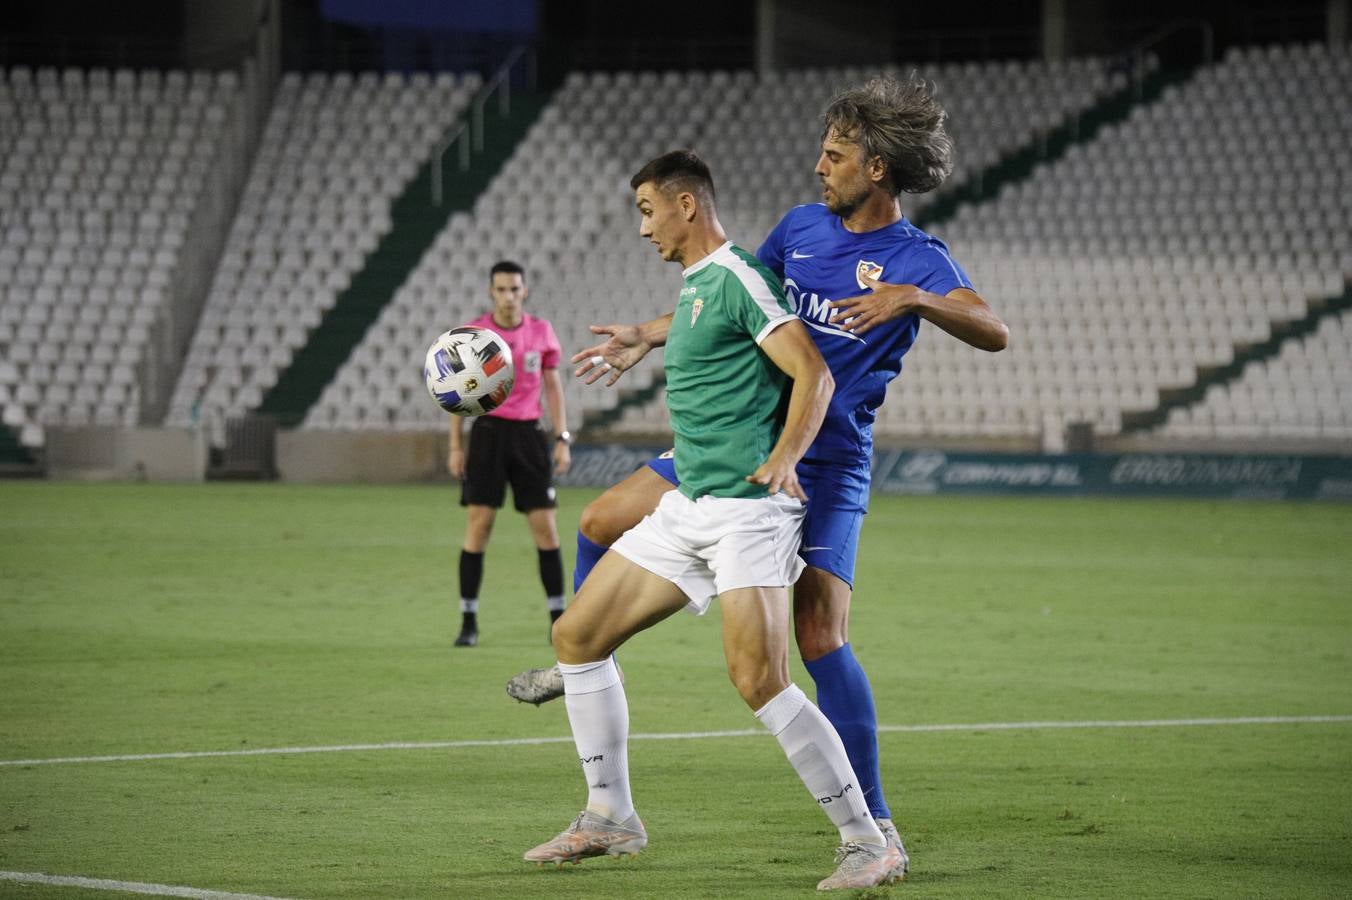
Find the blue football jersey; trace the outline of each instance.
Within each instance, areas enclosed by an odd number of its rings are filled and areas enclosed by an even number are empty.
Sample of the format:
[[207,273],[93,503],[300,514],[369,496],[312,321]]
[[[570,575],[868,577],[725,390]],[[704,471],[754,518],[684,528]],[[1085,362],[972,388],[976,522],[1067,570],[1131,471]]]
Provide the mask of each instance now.
[[812,336],[835,378],[835,391],[825,421],[805,458],[841,464],[868,466],[872,449],[872,424],[885,397],[887,384],[901,372],[903,357],[916,339],[920,318],[913,313],[878,326],[863,335],[853,335],[828,322],[832,312],[829,302],[868,293],[861,276],[868,276],[887,283],[915,285],[928,292],[943,295],[958,288],[972,288],[970,280],[953,259],[944,243],[903,219],[883,228],[863,234],[851,233],[823,203],[796,207],[785,215],[760,248],[756,256],[783,280],[785,293]]

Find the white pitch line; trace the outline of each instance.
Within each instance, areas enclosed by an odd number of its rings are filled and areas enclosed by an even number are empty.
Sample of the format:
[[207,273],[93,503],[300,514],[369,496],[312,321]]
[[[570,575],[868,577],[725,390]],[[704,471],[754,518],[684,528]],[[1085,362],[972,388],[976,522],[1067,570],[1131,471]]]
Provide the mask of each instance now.
[[182,886],[69,876],[50,875],[42,873],[0,871],[0,881],[57,886],[66,886],[100,890],[186,898],[197,900],[285,900],[281,898],[258,895],[208,890]]
[[[417,742],[398,742],[202,751],[0,760],[0,767],[215,758],[404,750],[428,750],[523,746],[572,743],[573,737],[536,737],[528,738]],[[898,725],[880,725],[877,731],[886,733],[980,732],[987,731],[1127,728],[1197,727],[1262,725],[1352,723],[1352,715],[1319,715],[1315,716],[1283,716],[1130,720],[1035,721],[1016,722]],[[631,741],[659,741],[766,736],[764,728],[736,730],[669,733],[630,734]]]

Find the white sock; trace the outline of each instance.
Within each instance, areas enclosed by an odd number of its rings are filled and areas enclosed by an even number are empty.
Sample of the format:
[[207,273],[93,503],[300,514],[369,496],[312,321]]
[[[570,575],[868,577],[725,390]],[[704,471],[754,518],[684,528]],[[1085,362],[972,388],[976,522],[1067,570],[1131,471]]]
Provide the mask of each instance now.
[[871,817],[840,738],[827,719],[796,685],[792,684],[756,712],[756,716],[778,740],[793,767],[814,798],[839,830],[842,842],[848,841],[884,845],[885,840]]
[[615,822],[623,822],[633,815],[634,809],[630,789],[627,756],[629,717],[626,697],[619,673],[612,656],[603,661],[575,665],[559,663],[565,687],[565,701],[577,751],[589,789],[587,808]]

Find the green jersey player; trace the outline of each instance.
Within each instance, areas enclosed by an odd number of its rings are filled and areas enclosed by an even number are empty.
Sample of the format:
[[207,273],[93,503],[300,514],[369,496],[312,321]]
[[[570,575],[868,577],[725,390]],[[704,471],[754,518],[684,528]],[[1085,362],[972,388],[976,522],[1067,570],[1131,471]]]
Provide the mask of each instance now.
[[592,856],[634,854],[647,845],[647,835],[634,809],[627,764],[628,706],[612,652],[630,637],[687,606],[700,613],[719,595],[729,676],[745,701],[778,740],[796,771],[841,834],[839,866],[818,888],[863,888],[895,880],[901,851],[887,843],[869,813],[839,736],[826,718],[788,678],[788,589],[804,566],[797,554],[806,499],[794,469],[821,426],[834,384],[819,352],[768,270],[727,240],[715,211],[713,182],[706,164],[689,151],[675,151],[649,162],[631,181],[641,219],[640,235],[654,243],[663,258],[685,266],[685,279],[667,340],[668,397],[682,490],[669,492],[651,515],[611,546],[553,629],[553,640],[564,682],[566,708],[589,791],[586,807],[563,833],[525,853],[527,861],[561,863]]
[[786,380],[784,374],[766,354],[750,352],[759,341],[794,315],[776,279],[752,254],[727,243],[685,270],[685,280],[673,318],[665,358],[667,400],[680,458],[681,492],[693,500],[707,494],[722,497],[765,497],[768,489],[746,477],[769,457],[782,427],[780,403]]

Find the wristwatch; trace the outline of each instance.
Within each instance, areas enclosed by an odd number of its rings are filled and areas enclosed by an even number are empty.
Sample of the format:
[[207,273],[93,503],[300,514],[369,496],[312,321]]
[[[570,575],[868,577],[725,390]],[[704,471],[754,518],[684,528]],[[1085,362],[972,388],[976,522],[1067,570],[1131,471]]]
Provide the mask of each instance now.
[[564,430],[556,436],[556,442],[559,442],[570,445],[572,442],[572,436],[569,430]]

